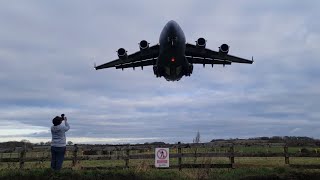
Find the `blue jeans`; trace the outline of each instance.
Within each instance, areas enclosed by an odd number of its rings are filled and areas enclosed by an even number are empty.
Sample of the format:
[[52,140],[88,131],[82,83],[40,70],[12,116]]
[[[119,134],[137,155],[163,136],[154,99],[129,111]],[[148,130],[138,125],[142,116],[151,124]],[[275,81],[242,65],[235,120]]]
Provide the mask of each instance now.
[[55,147],[51,146],[51,168],[54,170],[60,170],[62,167],[63,162],[66,149],[66,147]]

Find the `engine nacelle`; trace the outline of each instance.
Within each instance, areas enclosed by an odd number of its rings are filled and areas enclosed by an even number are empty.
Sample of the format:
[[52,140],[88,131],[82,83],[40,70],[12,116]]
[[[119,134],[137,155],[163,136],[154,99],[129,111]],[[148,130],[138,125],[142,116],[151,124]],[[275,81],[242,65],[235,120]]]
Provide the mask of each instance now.
[[223,55],[227,55],[229,51],[229,46],[226,44],[222,44],[219,48],[219,53]]
[[146,40],[142,40],[141,42],[140,40],[139,47],[141,51],[144,50],[148,49],[149,48],[149,44]]
[[199,38],[196,42],[196,46],[200,48],[205,48],[206,46],[206,40],[203,38]]
[[127,51],[123,48],[119,48],[117,52],[119,59],[124,60],[128,59],[127,58]]

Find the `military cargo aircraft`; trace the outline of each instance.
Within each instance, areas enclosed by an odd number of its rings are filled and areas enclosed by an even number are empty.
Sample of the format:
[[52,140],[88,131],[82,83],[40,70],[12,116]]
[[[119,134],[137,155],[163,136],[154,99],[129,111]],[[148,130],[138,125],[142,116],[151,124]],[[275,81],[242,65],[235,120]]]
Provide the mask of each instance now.
[[163,77],[169,81],[178,81],[184,76],[189,76],[193,73],[193,64],[202,64],[204,67],[207,63],[212,66],[215,64],[224,65],[231,65],[231,63],[245,63],[250,64],[254,63],[253,58],[250,60],[234,56],[228,54],[229,50],[229,46],[227,44],[223,44],[220,46],[218,51],[211,50],[206,47],[206,39],[202,38],[202,37],[197,40],[195,45],[187,43],[184,33],[176,21],[171,20],[164,27],[160,35],[159,44],[149,46],[149,44],[146,40],[142,40],[139,44],[140,50],[132,54],[128,55],[126,50],[123,48],[118,49],[117,53],[118,55],[118,59],[112,61],[95,67],[96,70],[114,67],[118,69],[141,67],[142,70],[144,66],[153,66],[153,71],[156,77]]

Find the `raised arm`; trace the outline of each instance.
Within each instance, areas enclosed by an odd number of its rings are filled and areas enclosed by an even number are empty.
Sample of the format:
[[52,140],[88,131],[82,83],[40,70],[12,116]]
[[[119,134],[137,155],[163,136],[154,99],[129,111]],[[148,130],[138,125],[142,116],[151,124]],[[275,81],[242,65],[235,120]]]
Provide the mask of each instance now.
[[65,120],[65,131],[68,131],[70,128],[70,126],[68,122],[67,123],[67,118],[66,116],[64,122]]

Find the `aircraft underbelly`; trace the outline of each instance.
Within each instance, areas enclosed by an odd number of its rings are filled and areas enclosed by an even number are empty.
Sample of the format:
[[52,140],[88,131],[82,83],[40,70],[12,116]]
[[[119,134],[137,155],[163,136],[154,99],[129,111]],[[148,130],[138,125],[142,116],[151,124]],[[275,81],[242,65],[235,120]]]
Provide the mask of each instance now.
[[163,74],[162,74],[165,78],[166,80],[171,81],[175,81],[180,80],[184,73],[183,73],[185,66],[185,58],[182,53],[172,52],[173,51],[169,52],[167,51],[159,56],[158,67],[163,70]]
[[173,76],[179,76],[181,74],[182,70],[182,66],[181,65],[179,66],[166,66],[164,67],[166,75]]

